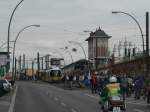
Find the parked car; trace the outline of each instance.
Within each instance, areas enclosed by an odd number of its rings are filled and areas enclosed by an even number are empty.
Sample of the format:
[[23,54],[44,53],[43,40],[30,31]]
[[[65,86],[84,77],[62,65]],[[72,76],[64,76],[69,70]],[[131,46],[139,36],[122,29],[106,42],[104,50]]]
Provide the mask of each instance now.
[[2,96],[4,92],[3,89],[4,91],[3,85],[2,81],[1,83],[0,81],[0,96]]
[[0,83],[4,84],[3,85],[3,90],[6,92],[8,92],[12,89],[11,84],[12,83],[10,83],[5,79],[1,80],[0,79]]
[[10,84],[11,82],[11,86],[13,86],[15,82],[12,77],[12,74],[11,73],[7,73],[4,77],[4,79],[6,79]]

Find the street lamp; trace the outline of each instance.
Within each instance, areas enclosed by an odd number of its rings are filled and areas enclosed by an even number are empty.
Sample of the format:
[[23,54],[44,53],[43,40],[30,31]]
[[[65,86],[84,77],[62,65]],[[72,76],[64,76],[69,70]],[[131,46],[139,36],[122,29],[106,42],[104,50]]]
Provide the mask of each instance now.
[[112,11],[112,14],[118,14],[119,13],[124,14],[130,17],[135,21],[139,28],[141,34],[143,46],[143,56],[144,54],[144,37],[142,29],[139,23],[135,18],[136,17],[134,17],[130,14],[126,12],[118,11]]
[[76,44],[80,46],[84,54],[86,60],[86,54],[84,48],[81,43],[74,41],[69,41],[69,43],[71,43]]
[[67,46],[65,48],[61,48],[59,49],[66,51],[70,56],[73,64],[74,60],[73,62],[73,57],[70,51],[69,51]]
[[83,32],[87,33],[91,32],[90,33],[94,31],[84,30]]
[[15,51],[16,42],[19,37],[20,34],[26,29],[30,27],[40,27],[40,25],[30,25],[28,26],[27,26],[21,29],[17,35],[14,42],[13,49],[13,58],[12,71],[13,77],[14,75],[14,63]]
[[8,28],[8,38],[7,43],[8,45],[7,48],[8,46],[7,50],[9,56],[9,46],[10,34],[10,28],[12,19],[14,14],[16,10],[19,6],[24,0],[21,0],[16,6],[13,11],[10,17]]
[[[13,11],[10,17],[8,28],[8,32],[7,41],[7,51],[8,55],[7,53],[7,59],[9,59],[10,58],[9,53],[9,49],[10,35],[10,28],[13,16],[15,12],[19,6],[24,0],[21,0],[16,6]],[[8,62],[7,65],[6,69],[7,68],[6,72],[7,71],[8,72],[10,68],[10,62]]]

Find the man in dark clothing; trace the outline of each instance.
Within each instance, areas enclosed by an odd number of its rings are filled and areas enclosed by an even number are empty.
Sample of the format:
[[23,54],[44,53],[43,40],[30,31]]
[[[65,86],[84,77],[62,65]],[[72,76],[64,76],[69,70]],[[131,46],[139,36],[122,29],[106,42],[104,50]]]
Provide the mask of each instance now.
[[73,74],[69,75],[70,88],[72,89],[73,78]]
[[140,99],[141,93],[142,87],[143,89],[144,81],[142,77],[138,77],[135,82],[134,88],[135,94],[135,99]]
[[128,81],[126,76],[124,76],[121,81],[121,89],[123,98],[125,101],[125,99],[128,94],[127,95],[128,91]]

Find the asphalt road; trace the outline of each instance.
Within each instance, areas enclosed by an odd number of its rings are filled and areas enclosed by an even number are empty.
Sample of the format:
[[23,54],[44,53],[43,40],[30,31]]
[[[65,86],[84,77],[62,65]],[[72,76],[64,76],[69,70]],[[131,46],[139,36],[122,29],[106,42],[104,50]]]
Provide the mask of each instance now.
[[[87,90],[66,90],[59,88],[56,87],[49,84],[43,84],[28,82],[18,82],[18,90],[15,103],[14,112],[101,112],[100,106],[98,103],[99,98],[97,95],[93,95]],[[150,107],[147,106],[144,102],[140,101],[135,101],[131,99],[128,99],[127,102],[127,112],[150,112]]]

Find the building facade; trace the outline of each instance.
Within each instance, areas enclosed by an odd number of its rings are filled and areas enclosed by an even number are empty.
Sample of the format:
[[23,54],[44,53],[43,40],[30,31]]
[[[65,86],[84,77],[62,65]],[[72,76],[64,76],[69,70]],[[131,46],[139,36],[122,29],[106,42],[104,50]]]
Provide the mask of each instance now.
[[108,41],[110,37],[111,39],[111,36],[107,35],[104,31],[100,29],[100,26],[99,29],[94,32],[91,32],[89,37],[85,40],[88,41],[88,55],[89,59],[93,65],[93,69],[97,69],[103,66],[105,66],[110,58],[109,52],[109,48],[108,46],[109,42]]

